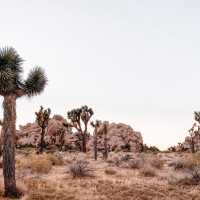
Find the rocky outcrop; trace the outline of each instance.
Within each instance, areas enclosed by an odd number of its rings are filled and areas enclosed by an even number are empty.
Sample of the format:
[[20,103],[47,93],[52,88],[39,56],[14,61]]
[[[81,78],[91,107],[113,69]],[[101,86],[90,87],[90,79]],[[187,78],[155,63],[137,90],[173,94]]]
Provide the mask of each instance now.
[[[108,147],[110,151],[123,151],[121,150],[127,151],[138,152],[142,150],[143,142],[143,140],[140,132],[134,131],[131,126],[121,123],[110,123],[108,126],[107,139]],[[104,135],[98,133],[97,146],[99,150],[103,150],[104,148]],[[93,138],[89,141],[88,145],[91,150],[93,147]]]
[[[107,138],[108,146],[110,151],[116,151],[127,150],[137,152],[141,150],[143,142],[143,140],[140,132],[135,131],[128,125],[121,123],[110,123],[108,126]],[[66,121],[62,116],[58,115],[54,115],[50,120],[48,126],[45,136],[45,142],[50,145],[61,145],[61,143],[64,145],[65,149],[69,149],[78,150],[80,149],[80,141],[77,137],[78,133],[72,133],[72,130],[63,126]],[[41,130],[37,123],[29,123],[24,126],[19,126],[19,130],[17,132],[17,145],[20,146],[28,146],[26,145],[37,146],[40,142],[40,136]],[[103,150],[104,136],[100,134],[98,136],[98,149]],[[91,135],[88,139],[87,150],[93,150],[93,138]],[[61,139],[60,131],[62,129],[64,138]]]
[[[48,127],[46,131],[45,138],[45,142],[50,145],[60,145],[61,143],[61,134],[63,135],[62,139],[63,144],[67,146],[68,144],[70,148],[75,148],[75,143],[76,139],[73,135],[71,130],[63,126],[63,123],[66,122],[64,118],[62,116],[58,115],[54,115],[49,121]],[[19,130],[17,130],[17,145],[20,146],[24,146],[28,145],[32,146],[36,146],[39,144],[41,135],[40,136],[41,130],[41,129],[37,124],[36,122],[32,123],[29,123],[24,126],[19,126]]]

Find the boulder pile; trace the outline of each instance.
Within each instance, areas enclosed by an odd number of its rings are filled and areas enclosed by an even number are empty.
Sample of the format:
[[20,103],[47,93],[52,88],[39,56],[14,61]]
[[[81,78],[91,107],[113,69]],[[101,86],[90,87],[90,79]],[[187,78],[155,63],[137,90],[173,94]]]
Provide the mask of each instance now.
[[[108,126],[107,138],[108,146],[110,151],[115,151],[128,150],[133,152],[137,152],[141,150],[143,144],[143,140],[140,132],[135,131],[128,125],[121,123],[110,123]],[[46,132],[45,137],[45,141],[49,146],[54,145],[60,146],[62,142],[66,151],[67,149],[76,150],[80,150],[80,142],[77,136],[78,133],[73,133],[72,129],[64,127],[62,123],[66,123],[66,121],[62,116],[58,115],[54,115],[50,120]],[[40,136],[41,130],[35,121],[34,123],[29,123],[23,126],[19,126],[19,130],[17,130],[17,146],[37,146],[40,142]],[[103,135],[98,135],[98,148],[102,150],[103,146],[104,139]],[[88,138],[87,150],[93,150],[93,135]],[[60,130],[62,130],[63,137],[61,142]]]

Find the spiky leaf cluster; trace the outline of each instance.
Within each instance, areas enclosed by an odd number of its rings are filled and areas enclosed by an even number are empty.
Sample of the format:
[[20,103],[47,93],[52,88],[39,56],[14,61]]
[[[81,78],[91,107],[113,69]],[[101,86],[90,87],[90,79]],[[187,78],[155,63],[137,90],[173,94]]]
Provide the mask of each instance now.
[[30,72],[28,77],[27,80],[22,80],[21,75],[22,77],[23,67],[22,69],[23,60],[14,48],[10,47],[0,48],[0,95],[5,96],[5,95],[14,94],[18,97],[25,95],[31,96],[36,95],[42,92],[47,82],[47,79],[43,70],[39,67],[37,67]]
[[195,111],[194,113],[194,117],[195,121],[199,122],[200,124],[200,112],[198,111],[199,112]]
[[44,109],[41,105],[39,112],[35,112],[36,116],[36,120],[38,124],[41,128],[45,128],[49,125],[48,124],[50,118],[51,110],[49,108],[45,110]]
[[91,124],[91,126],[94,128],[99,128],[101,124],[101,121],[99,120],[94,121],[96,122],[92,121]]
[[26,92],[28,96],[33,96],[39,94],[44,90],[45,86],[47,83],[47,78],[44,72],[44,70],[39,67],[37,67],[31,70],[27,79],[25,82],[24,87]]
[[20,76],[23,70],[21,66],[23,62],[23,60],[15,50],[14,48],[5,47],[5,48],[0,49],[0,93],[3,94],[8,94],[20,87],[19,86],[21,81]]
[[90,108],[87,107],[89,106],[83,106],[80,108],[74,109],[68,112],[68,119],[70,119],[72,123],[79,123],[81,119],[85,124],[90,120],[90,119],[94,113],[93,114],[93,110]]

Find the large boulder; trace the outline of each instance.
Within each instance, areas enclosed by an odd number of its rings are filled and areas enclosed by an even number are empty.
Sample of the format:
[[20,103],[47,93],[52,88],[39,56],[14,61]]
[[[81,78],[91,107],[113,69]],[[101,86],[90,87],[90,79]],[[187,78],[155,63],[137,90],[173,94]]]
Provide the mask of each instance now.
[[[121,123],[110,123],[109,125],[108,123],[107,137],[107,141],[109,150],[112,151],[123,151],[121,150],[127,151],[138,152],[142,150],[143,143],[143,139],[140,132],[134,131],[131,126]],[[104,135],[102,134],[98,134],[97,140],[98,142],[97,146],[99,150],[103,150],[104,148]],[[88,148],[91,149],[93,148],[93,138],[89,141],[88,146]]]
[[[54,115],[49,121],[48,127],[46,131],[45,138],[45,142],[49,144],[50,145],[58,145],[60,144],[60,140],[59,131],[60,130],[62,129],[64,132],[64,144],[65,146],[69,146],[69,148],[76,148],[75,145],[76,138],[73,136],[72,131],[64,126],[63,125],[66,121],[62,116],[58,115]],[[29,123],[24,126],[19,126],[19,130],[17,130],[17,145],[20,146],[36,146],[40,143],[41,133],[41,129],[36,122],[32,123]]]

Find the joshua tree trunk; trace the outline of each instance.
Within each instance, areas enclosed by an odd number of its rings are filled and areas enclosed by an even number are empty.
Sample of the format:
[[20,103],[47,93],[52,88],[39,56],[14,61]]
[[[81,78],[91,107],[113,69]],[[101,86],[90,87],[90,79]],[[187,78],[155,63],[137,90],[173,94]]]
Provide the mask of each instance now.
[[16,187],[15,170],[15,142],[16,122],[16,97],[13,95],[9,95],[4,97],[3,108],[4,106],[4,116],[2,134],[3,132],[3,172],[4,180],[5,192],[5,196],[10,197],[18,197],[18,192]]
[[93,143],[94,147],[94,157],[96,161],[97,159],[97,130],[95,129],[97,129],[95,126],[94,135],[94,145]]
[[104,127],[104,152],[103,156],[106,161],[108,157],[108,151],[107,138],[107,124],[105,124]]
[[41,139],[39,152],[42,153],[43,153],[44,148],[45,146],[45,142],[44,138],[45,134],[45,128],[42,128]]
[[86,147],[87,133],[87,123],[85,123],[85,129],[82,134],[82,152],[86,153],[87,150]]
[[0,159],[2,155],[2,132],[1,130],[0,137]]
[[191,149],[192,153],[195,153],[195,146],[193,137],[191,137]]
[[86,133],[83,133],[82,136],[82,152],[86,153]]

